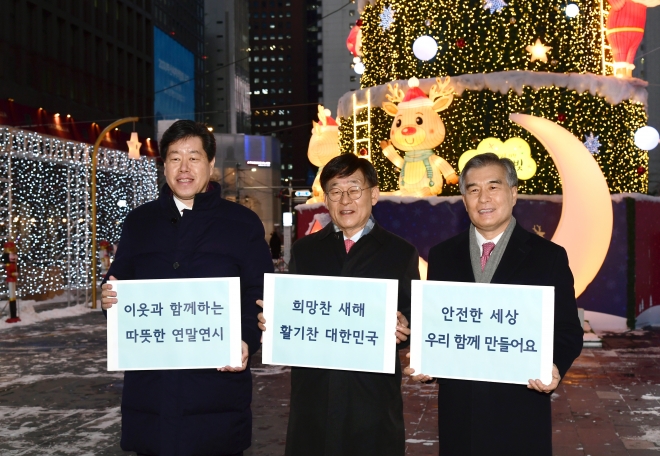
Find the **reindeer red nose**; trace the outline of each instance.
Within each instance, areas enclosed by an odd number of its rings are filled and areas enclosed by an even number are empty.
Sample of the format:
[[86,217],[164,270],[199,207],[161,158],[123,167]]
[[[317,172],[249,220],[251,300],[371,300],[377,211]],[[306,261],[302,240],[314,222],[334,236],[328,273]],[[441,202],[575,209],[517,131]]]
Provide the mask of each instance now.
[[402,129],[402,134],[405,135],[412,135],[416,133],[416,128],[412,127],[406,127]]

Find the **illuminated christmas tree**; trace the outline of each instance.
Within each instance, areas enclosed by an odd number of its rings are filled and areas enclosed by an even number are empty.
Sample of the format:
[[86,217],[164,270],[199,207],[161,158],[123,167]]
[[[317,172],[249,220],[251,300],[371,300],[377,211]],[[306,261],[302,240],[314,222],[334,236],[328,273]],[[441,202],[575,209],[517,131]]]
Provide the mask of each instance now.
[[[535,173],[520,183],[519,192],[536,194],[562,193],[559,174],[547,151],[534,136],[508,118],[511,113],[529,114],[556,122],[582,141],[601,167],[611,192],[646,192],[648,185],[648,153],[635,146],[633,134],[646,124],[646,82],[629,77],[631,62],[614,65],[613,56],[626,54],[619,48],[637,45],[620,39],[623,35],[607,28],[610,5],[607,0],[464,0],[361,0],[359,34],[352,30],[349,45],[355,56],[356,71],[361,72],[361,92],[344,95],[339,104],[341,152],[356,153],[372,160],[378,171],[383,191],[403,190],[406,184],[400,174],[401,161],[392,156],[394,149],[402,157],[406,154],[399,145],[407,132],[396,133],[396,108],[383,108],[388,102],[394,106],[412,98],[406,94],[417,85],[433,105],[432,86],[438,91],[449,75],[454,94],[452,104],[436,109],[444,125],[445,135],[431,150],[458,172],[461,168],[460,157],[468,151],[485,150],[484,140],[497,142],[503,150],[520,139],[528,143],[532,166],[524,172]],[[460,193],[450,170],[442,172],[444,182],[438,182],[428,160],[428,152],[414,150],[425,161],[418,167],[431,188],[430,194],[437,194],[440,185],[443,196]],[[634,0],[651,6],[658,0]]]

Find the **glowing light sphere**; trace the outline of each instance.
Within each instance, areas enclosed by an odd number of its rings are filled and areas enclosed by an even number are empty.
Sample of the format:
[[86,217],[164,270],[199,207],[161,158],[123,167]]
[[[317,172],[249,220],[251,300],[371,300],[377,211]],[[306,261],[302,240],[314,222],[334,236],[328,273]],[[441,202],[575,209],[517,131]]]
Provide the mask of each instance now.
[[634,135],[634,141],[636,146],[643,150],[651,150],[658,146],[658,144],[660,141],[660,136],[657,130],[650,126],[646,126],[637,130]]
[[435,39],[427,35],[423,35],[415,40],[413,44],[413,53],[419,60],[426,61],[433,59],[436,55],[438,50],[438,45]]
[[572,18],[576,17],[580,12],[578,5],[574,3],[569,3],[566,8],[565,13],[567,17]]
[[363,63],[361,62],[359,62],[355,64],[353,70],[354,68],[355,73],[359,74],[357,75],[361,75],[364,73],[365,69],[365,67]]

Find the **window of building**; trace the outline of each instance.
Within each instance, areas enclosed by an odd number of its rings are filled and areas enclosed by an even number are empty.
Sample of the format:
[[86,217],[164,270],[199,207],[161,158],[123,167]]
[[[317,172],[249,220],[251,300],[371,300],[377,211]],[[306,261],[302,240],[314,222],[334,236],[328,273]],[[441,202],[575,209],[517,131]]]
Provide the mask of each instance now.
[[[260,79],[258,78],[254,78],[253,82],[255,83],[259,83],[260,81]],[[352,77],[353,79],[354,81],[354,77]]]
[[293,169],[293,165],[292,164],[288,164],[287,167],[290,171],[291,170]]

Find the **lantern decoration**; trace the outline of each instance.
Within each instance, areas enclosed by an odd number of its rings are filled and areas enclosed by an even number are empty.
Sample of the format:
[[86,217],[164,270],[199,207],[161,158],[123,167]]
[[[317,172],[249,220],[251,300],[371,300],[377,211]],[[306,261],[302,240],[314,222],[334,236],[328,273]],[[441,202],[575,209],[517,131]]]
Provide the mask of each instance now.
[[597,154],[599,153],[599,149],[601,145],[599,141],[599,136],[594,136],[594,132],[592,132],[588,135],[589,136],[585,135],[585,140],[583,143],[587,149],[592,155]]
[[318,171],[312,186],[313,197],[306,202],[309,204],[323,201],[323,190],[320,184],[320,177],[323,167],[333,158],[340,155],[339,144],[339,128],[337,123],[331,116],[330,110],[326,109],[320,104],[318,107],[318,114],[319,122],[313,122],[312,136],[308,148],[308,158],[313,165],[318,167]]
[[361,75],[364,73],[365,68],[364,64],[360,59],[360,57],[354,57],[353,62],[354,60],[353,68],[356,74]]
[[99,244],[100,249],[99,254],[101,265],[101,275],[105,275],[109,269],[110,265],[110,252],[111,244],[106,240],[101,240]]
[[644,126],[636,131],[634,135],[634,142],[637,147],[643,150],[651,150],[658,146],[660,139],[660,135],[656,129],[650,126]]
[[361,33],[362,20],[357,20],[355,25],[351,29],[346,42],[346,45],[350,53],[355,57],[362,57],[362,31]]
[[385,30],[389,30],[392,25],[395,21],[394,17],[396,12],[391,5],[384,8],[382,13],[379,15],[380,21],[380,26]]
[[4,265],[8,290],[8,294],[10,313],[10,317],[5,321],[8,323],[14,323],[22,321],[18,316],[17,299],[16,290],[17,292],[17,280],[18,276],[17,263],[17,249],[15,243],[10,239],[5,242],[2,260]]
[[543,44],[538,37],[536,41],[533,45],[528,45],[525,50],[531,54],[531,62],[538,60],[546,64],[548,60],[547,57],[547,52],[553,48]]
[[414,55],[420,60],[425,61],[431,60],[436,56],[438,49],[438,45],[435,39],[427,35],[423,35],[415,40],[412,47]]
[[496,12],[500,12],[505,6],[509,5],[502,0],[485,0],[484,3],[483,8],[489,11],[491,15],[495,13]]
[[565,13],[568,18],[574,18],[578,16],[580,12],[579,6],[574,3],[570,3],[566,6]]
[[613,53],[614,75],[618,77],[632,77],[632,71],[635,67],[633,63],[638,48],[643,38],[646,19],[646,8],[660,5],[660,0],[608,0],[611,7],[608,17],[606,34]]
[[128,155],[130,159],[140,159],[140,154],[139,150],[142,144],[139,141],[137,132],[132,132],[131,134],[130,141],[126,141],[129,149]]

